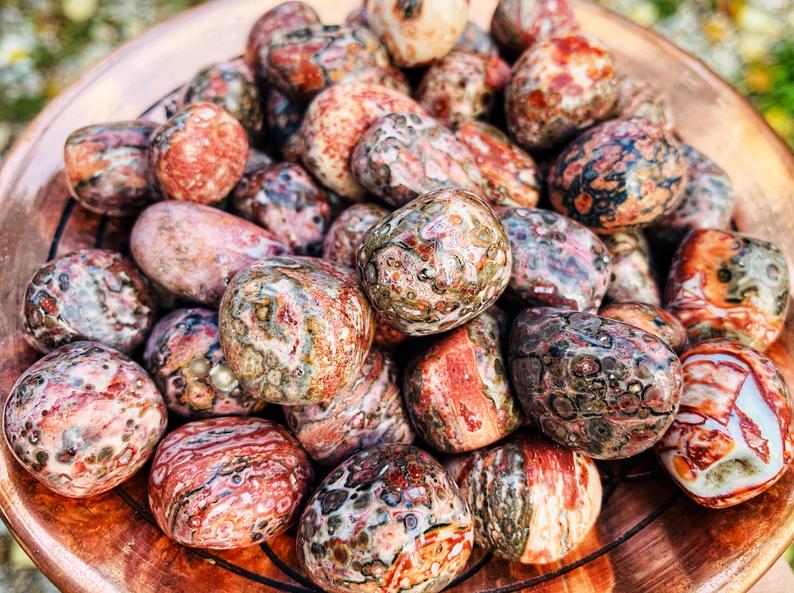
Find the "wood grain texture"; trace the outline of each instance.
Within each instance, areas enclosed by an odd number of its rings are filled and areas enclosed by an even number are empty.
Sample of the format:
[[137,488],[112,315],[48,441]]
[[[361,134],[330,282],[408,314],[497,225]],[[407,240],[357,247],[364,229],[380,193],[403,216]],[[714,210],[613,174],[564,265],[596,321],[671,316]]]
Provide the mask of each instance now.
[[[74,128],[91,123],[138,116],[204,65],[242,53],[246,32],[255,19],[278,0],[231,0],[208,3],[155,28],[110,56],[51,104],[22,137],[0,173],[0,271],[0,402],[15,379],[36,357],[23,342],[19,314],[23,289],[34,269],[51,256],[94,244],[125,249],[127,225],[85,212],[68,199],[61,172],[63,141]],[[747,591],[778,557],[794,535],[794,472],[789,472],[774,488],[745,505],[720,511],[702,509],[689,502],[659,470],[654,460],[646,456],[619,464],[601,464],[606,499],[603,514],[584,544],[562,562],[536,567],[504,563],[476,553],[464,580],[453,591],[501,593],[527,589],[538,592],[699,593]],[[311,592],[314,588],[298,571],[291,534],[283,535],[263,546],[213,554],[185,549],[167,540],[154,525],[145,504],[145,476],[90,501],[68,500],[51,493],[24,473],[3,444],[0,448],[0,508],[7,524],[43,571],[66,593],[184,591],[221,591],[237,593],[272,591]],[[702,64],[664,40],[594,5],[579,3],[576,10],[585,30],[603,40],[615,53],[619,69],[654,81],[670,94],[681,138],[708,154],[731,174],[738,198],[736,221],[740,230],[779,243],[792,266],[794,252],[794,157],[751,106]],[[789,316],[783,338],[769,350],[790,383],[794,386],[794,315]],[[340,22],[359,0],[314,0],[325,22]],[[474,0],[471,18],[486,26],[496,0]]]

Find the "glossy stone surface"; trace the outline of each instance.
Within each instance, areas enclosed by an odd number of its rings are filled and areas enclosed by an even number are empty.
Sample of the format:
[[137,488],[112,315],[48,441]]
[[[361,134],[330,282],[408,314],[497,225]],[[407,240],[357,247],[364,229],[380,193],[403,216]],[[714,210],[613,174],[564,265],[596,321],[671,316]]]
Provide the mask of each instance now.
[[582,311],[595,312],[599,307],[607,289],[611,270],[610,260],[605,245],[592,231],[573,221],[553,212],[532,208],[500,208],[497,214],[505,229],[509,240],[512,254],[512,269],[508,292],[522,304],[528,306],[549,306]]
[[474,524],[475,542],[481,547],[508,561],[532,564],[543,564],[559,560],[579,544],[594,525],[601,507],[602,489],[597,467],[589,457],[569,450],[536,435],[520,434],[502,444],[468,454],[461,459],[456,479],[472,513]]
[[508,128],[519,144],[530,150],[548,148],[564,141],[578,132],[609,116],[617,97],[617,83],[611,56],[602,43],[579,34],[552,38],[538,43],[522,55],[513,67],[511,79],[506,89],[506,112]]
[[228,363],[246,393],[254,398],[284,405],[312,404],[330,399],[343,389],[359,372],[373,340],[373,313],[352,270],[315,258],[292,256],[282,256],[254,262],[234,277],[221,301],[219,319],[221,343]]
[[150,146],[151,165],[161,191],[169,198],[205,204],[215,204],[224,198],[232,189],[243,173],[247,159],[249,145],[245,130],[239,122],[225,110],[213,103],[203,102],[189,105],[177,113],[154,132]]
[[224,417],[190,422],[170,433],[159,446],[152,462],[148,489],[149,505],[158,524],[168,537],[184,545],[197,548],[226,549],[255,545],[283,532],[295,522],[308,495],[314,476],[310,461],[299,445],[286,429],[268,420],[253,418]]
[[482,177],[471,153],[456,137],[433,118],[415,113],[398,113],[390,114],[378,120],[361,136],[351,156],[350,168],[358,182],[366,189],[394,207],[399,207],[430,191],[445,187],[465,189],[477,193],[481,191]]
[[725,171],[705,155],[689,145],[683,143],[682,150],[684,157],[688,164],[688,180],[681,203],[675,210],[659,219],[651,229],[654,236],[672,244],[679,244],[690,229],[729,229],[736,198],[730,178]]
[[674,127],[674,118],[666,95],[659,89],[647,81],[628,75],[619,77],[618,86],[618,97],[615,107],[615,116],[620,119],[630,119],[639,118],[648,120],[668,131],[672,131]]
[[661,302],[661,296],[648,241],[641,230],[626,230],[614,233],[602,235],[602,239],[608,250],[612,266],[612,274],[605,298],[607,302],[614,303],[639,302],[659,306]]
[[294,100],[306,101],[324,89],[359,71],[377,67],[384,68],[390,65],[388,54],[375,35],[368,28],[353,28],[348,26],[315,24],[307,27],[283,33],[274,38],[268,49],[265,76],[269,83]]
[[468,21],[465,28],[456,43],[453,49],[469,51],[487,55],[498,55],[498,49],[491,35],[476,23],[472,21]]
[[241,58],[230,61],[213,64],[202,69],[185,85],[180,101],[180,107],[200,102],[214,103],[227,111],[252,135],[260,134],[264,126],[262,99],[253,71]]
[[331,593],[396,593],[407,591],[414,593],[434,593],[444,589],[465,567],[473,545],[472,520],[467,505],[454,481],[430,455],[413,446],[386,444],[356,454],[343,463],[324,480],[307,505],[301,518],[296,539],[298,558],[308,577],[322,589]]
[[379,348],[372,348],[354,381],[328,401],[314,405],[285,407],[284,412],[289,427],[313,460],[323,465],[336,465],[358,451],[383,443],[401,443],[410,444],[414,439],[414,432],[402,398],[398,366],[391,354]]
[[324,235],[330,224],[330,206],[326,194],[300,165],[293,163],[279,163],[259,169],[243,177],[233,192],[233,202],[236,213],[268,230],[294,253],[320,256]]
[[192,308],[173,311],[158,322],[148,339],[144,355],[144,364],[161,393],[169,410],[177,415],[187,418],[199,418],[232,415],[244,415],[262,410],[265,404],[244,395],[237,380],[226,363],[220,344],[217,313],[208,309]]
[[320,23],[318,15],[309,4],[299,1],[287,1],[279,4],[266,12],[255,22],[250,31],[246,44],[244,59],[260,78],[266,78],[267,56],[270,46],[279,35],[311,26]]
[[12,387],[4,411],[4,431],[10,450],[26,470],[41,483],[61,495],[76,498],[91,497],[111,489],[129,478],[147,462],[165,429],[167,419],[165,405],[153,382],[139,365],[123,354],[100,343],[83,341],[68,344],[52,352],[27,369]]
[[715,337],[729,337],[762,352],[775,341],[783,328],[788,307],[790,288],[788,266],[782,253],[776,245],[733,232],[716,230],[695,230],[688,235],[675,254],[665,289],[665,307],[683,322],[692,343]]
[[483,122],[473,121],[462,125],[456,133],[457,138],[466,145],[474,157],[475,164],[479,167],[482,178],[481,189],[483,195],[493,206],[510,206],[530,208],[536,206],[540,197],[541,186],[538,174],[538,168],[531,156],[510,141],[506,134],[497,128]]
[[472,450],[489,445],[503,438],[518,428],[523,420],[519,405],[512,393],[506,371],[507,362],[503,352],[509,322],[507,316],[497,308],[492,307],[464,325],[447,334],[425,351],[407,364],[404,375],[404,388],[405,400],[414,425],[422,438],[434,448],[442,452],[455,453]]
[[157,198],[153,185],[153,178],[148,159],[149,140],[158,124],[145,121],[123,121],[84,127],[72,132],[67,139],[64,148],[64,160],[66,180],[70,193],[81,205],[90,211],[111,216],[132,216]]
[[353,201],[363,201],[367,192],[354,178],[349,166],[354,147],[366,130],[379,119],[391,113],[400,112],[423,113],[421,106],[408,96],[383,86],[354,82],[334,85],[321,93],[312,101],[307,111],[302,128],[305,145],[303,160],[308,170],[324,185],[343,197]]
[[89,340],[101,342],[116,349],[129,353],[142,344],[155,321],[157,310],[157,303],[152,289],[132,261],[116,252],[97,249],[87,249],[70,253],[48,262],[38,269],[25,291],[23,309],[24,328],[36,348],[45,352],[76,340]]
[[498,56],[454,49],[445,56],[432,64],[427,70],[417,91],[417,98],[426,111],[446,126],[454,129],[469,121],[490,116],[495,106],[497,96],[506,84],[510,76],[510,67]]
[[237,272],[254,261],[287,253],[289,249],[270,232],[254,224],[215,208],[185,202],[169,201],[156,204],[146,209],[137,220],[130,237],[130,249],[136,262],[150,279],[175,296],[205,305],[217,305],[228,283]]
[[469,12],[469,0],[423,0],[419,1],[391,0],[366,0],[367,20],[370,27],[378,35],[390,54],[395,65],[402,67],[412,67],[428,64],[444,56],[453,48],[466,26]]
[[491,33],[506,53],[515,57],[531,46],[551,37],[579,31],[579,25],[574,14],[569,0],[500,0],[494,12],[491,23]]
[[616,304],[612,304],[602,307],[599,312],[600,316],[624,322],[644,330],[660,338],[676,353],[682,352],[688,344],[686,329],[680,321],[669,312],[651,304],[636,302],[627,302]]
[[426,194],[383,218],[365,236],[358,253],[357,266],[362,285],[373,306],[390,325],[410,335],[425,335],[443,332],[463,324],[493,304],[507,286],[512,262],[508,240],[503,227],[491,210],[478,196],[461,190],[442,189]]
[[526,413],[545,434],[560,444],[598,459],[618,459],[633,456],[651,447],[670,425],[678,408],[682,379],[681,365],[673,351],[659,338],[638,328],[596,315],[545,308],[524,309],[515,320],[511,331],[509,353],[511,378],[515,392]]
[[301,132],[305,109],[303,105],[291,100],[285,95],[276,89],[269,89],[268,95],[265,107],[265,112],[267,135],[270,142],[278,151],[286,161],[294,162],[300,160],[303,149],[303,140]]
[[736,505],[758,495],[774,484],[786,470],[794,457],[794,436],[790,395],[779,369],[765,356],[733,341],[719,339],[699,344],[685,352],[682,358],[684,381],[680,410],[668,432],[656,446],[656,452],[663,467],[691,499],[707,507],[720,508]]
[[679,143],[667,132],[646,120],[610,120],[584,133],[565,148],[552,165],[548,180],[550,197],[553,207],[560,212],[600,232],[613,232],[619,230],[646,226],[677,207],[683,198],[688,176],[687,162]]

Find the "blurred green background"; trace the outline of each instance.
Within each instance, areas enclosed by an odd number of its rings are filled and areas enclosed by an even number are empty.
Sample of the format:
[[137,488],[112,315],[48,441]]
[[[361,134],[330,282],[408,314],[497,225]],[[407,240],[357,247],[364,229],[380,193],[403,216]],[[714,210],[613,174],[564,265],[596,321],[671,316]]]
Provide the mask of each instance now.
[[[31,119],[60,91],[119,44],[139,34],[152,24],[203,0],[0,0],[0,160]],[[794,148],[794,0],[599,0],[605,5],[646,26],[652,27],[704,61],[754,103],[777,132]],[[32,566],[29,560],[0,525],[0,593],[47,593],[56,591]],[[786,554],[794,567],[794,550],[793,546]]]

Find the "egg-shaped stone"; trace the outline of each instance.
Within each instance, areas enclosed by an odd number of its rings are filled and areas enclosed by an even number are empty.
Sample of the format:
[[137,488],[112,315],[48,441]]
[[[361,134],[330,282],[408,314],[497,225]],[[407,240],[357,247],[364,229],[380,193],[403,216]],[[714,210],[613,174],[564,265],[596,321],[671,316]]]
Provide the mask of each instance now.
[[661,305],[661,295],[648,240],[640,229],[626,230],[600,236],[608,250],[612,266],[612,273],[605,297],[606,302],[614,303],[637,302],[646,303],[657,306]]
[[617,84],[611,55],[602,44],[589,37],[574,34],[550,38],[534,45],[522,55],[513,67],[511,78],[506,89],[506,108],[507,124],[511,134],[522,146],[530,150],[549,148],[564,141],[578,132],[610,116],[617,97]]
[[323,465],[335,466],[356,452],[383,443],[412,443],[415,435],[403,401],[399,378],[399,368],[392,355],[380,348],[372,348],[355,379],[330,400],[314,405],[285,407],[284,412],[289,427],[313,460]]
[[214,204],[225,198],[243,174],[247,160],[249,144],[245,130],[239,122],[223,108],[213,103],[202,102],[189,105],[178,112],[154,132],[150,144],[150,155],[151,165],[160,190],[169,198],[205,204]]
[[153,176],[148,157],[149,140],[158,124],[141,120],[116,122],[87,126],[72,132],[67,139],[64,148],[64,159],[66,182],[71,195],[86,209],[99,214],[111,216],[129,216],[135,214],[158,197],[153,184]]
[[735,196],[731,180],[727,173],[708,157],[691,146],[684,143],[682,150],[688,165],[688,180],[681,203],[676,209],[657,220],[651,229],[653,236],[675,246],[681,242],[690,229],[729,229],[734,208]]
[[278,240],[296,254],[320,255],[325,233],[330,223],[330,206],[325,192],[314,181],[304,168],[295,163],[285,162],[264,167],[244,176],[234,189],[233,204],[237,213],[271,232]]
[[707,229],[691,231],[675,253],[665,289],[665,307],[683,322],[692,343],[715,337],[732,338],[762,352],[775,341],[784,327],[790,295],[790,285],[788,265],[780,249],[772,243],[733,232]]
[[512,262],[509,243],[503,227],[490,208],[478,196],[462,190],[442,189],[424,195],[383,218],[364,236],[357,257],[357,266],[363,287],[375,309],[394,327],[410,335],[426,335],[450,330],[468,321],[494,303],[507,286]]
[[257,260],[288,253],[289,249],[270,232],[241,218],[211,207],[186,202],[168,201],[150,206],[141,214],[132,230],[129,246],[136,262],[150,279],[170,293],[183,299],[208,305],[217,305],[233,275],[249,264]]
[[305,28],[320,23],[320,19],[314,9],[307,3],[293,0],[279,4],[266,12],[256,21],[250,30],[245,49],[244,59],[262,80],[266,78],[267,58],[268,51],[275,38],[286,33]]
[[374,322],[372,310],[359,286],[354,271],[314,257],[283,256],[255,262],[237,274],[229,285],[221,301],[219,317],[221,343],[228,364],[244,390],[251,397],[285,405],[313,404],[332,398],[357,376],[372,343]]
[[387,115],[376,122],[361,136],[351,156],[350,168],[358,182],[366,189],[394,207],[399,207],[428,192],[445,187],[465,189],[477,193],[481,192],[482,178],[473,156],[467,147],[433,118],[415,113],[398,112]]
[[44,352],[78,340],[97,341],[127,353],[132,352],[142,344],[155,321],[157,312],[157,302],[151,287],[132,261],[117,252],[99,249],[85,249],[64,255],[41,266],[34,275],[25,292],[23,310],[24,328],[36,348]]
[[497,96],[506,84],[510,76],[510,67],[497,55],[490,55],[455,49],[429,67],[423,77],[417,92],[417,98],[426,111],[446,126],[454,129],[466,122],[490,116],[496,103]]
[[295,523],[309,494],[314,475],[308,456],[287,430],[271,421],[257,418],[224,417],[192,421],[171,432],[157,448],[150,471],[148,492],[149,506],[158,525],[168,537],[188,547],[216,549],[240,548],[258,544],[284,531]]
[[680,409],[672,425],[655,449],[662,466],[689,497],[699,504],[713,508],[723,508],[744,502],[768,489],[782,476],[794,458],[794,432],[792,428],[792,404],[786,384],[777,366],[764,355],[732,340],[718,339],[701,343],[686,351],[681,358],[684,376],[684,383]]
[[276,89],[269,89],[267,100],[265,106],[265,113],[267,136],[271,144],[286,161],[295,162],[300,160],[303,152],[303,140],[301,129],[304,117],[305,106],[292,100]]
[[509,353],[511,378],[515,393],[527,414],[546,435],[562,445],[598,459],[618,459],[633,456],[651,447],[669,427],[678,408],[682,379],[681,366],[674,352],[658,337],[639,328],[592,314],[548,308],[530,308],[523,311],[515,320],[511,331]]
[[589,130],[579,136],[560,153],[551,168],[548,179],[549,193],[553,207],[558,211],[600,232],[614,232],[620,230],[647,226],[677,207],[682,200],[688,177],[687,163],[678,141],[663,129],[645,119],[611,120]]
[[422,107],[411,98],[397,91],[378,85],[356,82],[332,85],[316,97],[307,110],[302,129],[304,144],[303,160],[307,168],[322,184],[343,197],[353,201],[363,201],[367,192],[354,178],[349,166],[354,147],[367,129],[379,119],[391,113],[400,112],[423,113]]
[[646,331],[660,338],[676,353],[682,352],[688,346],[688,338],[686,329],[680,321],[669,312],[655,305],[639,302],[625,302],[603,306],[599,312],[600,316],[630,324]]
[[475,164],[479,167],[482,179],[481,190],[484,197],[494,206],[507,206],[531,208],[537,205],[540,195],[541,186],[537,165],[531,156],[510,141],[506,134],[497,128],[483,122],[473,121],[464,124],[457,130],[456,135],[461,142],[466,145],[474,157]]
[[256,82],[253,70],[240,58],[230,61],[213,64],[202,69],[190,80],[184,88],[180,100],[180,107],[202,102],[210,102],[222,107],[236,119],[250,135],[255,136],[262,133],[264,126],[264,120],[262,104],[263,100]]
[[394,0],[366,0],[367,17],[368,25],[379,37],[390,53],[394,63],[401,67],[412,67],[428,64],[446,55],[454,46],[465,29],[468,20],[469,8],[469,0],[424,0],[416,1]]
[[449,453],[469,451],[491,444],[503,438],[518,428],[524,420],[519,405],[514,397],[507,376],[507,361],[503,352],[509,322],[507,316],[494,306],[464,325],[447,334],[406,365],[403,384],[406,404],[414,425],[421,437],[435,449]]
[[91,497],[111,489],[128,479],[147,462],[166,427],[167,416],[162,397],[152,381],[139,365],[120,352],[97,342],[80,341],[65,345],[45,356],[24,372],[11,389],[4,409],[4,431],[10,449],[23,467],[35,478],[50,489],[64,496],[75,498]]
[[595,312],[600,305],[608,286],[611,270],[610,259],[605,245],[593,232],[576,222],[551,211],[532,208],[499,208],[497,214],[505,229],[509,240],[512,254],[512,269],[508,293],[522,304],[528,306],[548,306],[581,311]]
[[492,36],[475,22],[469,20],[453,49],[469,51],[487,55],[498,55],[499,53]]
[[473,544],[472,520],[468,507],[457,486],[441,465],[425,452],[411,445],[383,444],[355,454],[330,473],[313,495],[301,517],[296,538],[298,559],[308,577],[318,586],[330,593],[397,593],[408,591],[419,593],[436,593],[448,585],[466,566]]
[[286,32],[275,37],[268,48],[265,75],[267,82],[294,100],[303,101],[308,100],[324,89],[359,71],[375,67],[385,68],[390,65],[389,56],[377,37],[368,28],[355,28],[344,25],[329,25],[315,24],[307,27]]
[[674,118],[666,95],[659,89],[647,81],[628,75],[619,77],[618,86],[618,97],[615,107],[615,116],[619,119],[631,119],[638,118],[648,120],[668,131],[672,131],[674,127]]
[[516,57],[528,48],[551,37],[577,32],[581,29],[569,0],[500,0],[493,14],[491,22],[491,33],[505,53]]
[[592,459],[536,435],[519,434],[504,443],[462,456],[456,479],[473,515],[475,543],[505,560],[530,564],[544,564],[559,560],[581,543],[595,523],[601,509],[602,489],[598,469]]
[[160,391],[170,412],[186,418],[197,418],[232,415],[244,415],[260,411],[265,404],[244,394],[230,368],[226,363],[220,343],[217,313],[208,309],[192,308],[175,310],[159,321],[149,337],[144,354],[144,364]]
[[346,209],[334,220],[324,238],[323,257],[330,260],[348,267],[356,267],[356,256],[363,237],[365,233],[384,217],[389,214],[389,210],[379,205],[368,203],[353,204]]

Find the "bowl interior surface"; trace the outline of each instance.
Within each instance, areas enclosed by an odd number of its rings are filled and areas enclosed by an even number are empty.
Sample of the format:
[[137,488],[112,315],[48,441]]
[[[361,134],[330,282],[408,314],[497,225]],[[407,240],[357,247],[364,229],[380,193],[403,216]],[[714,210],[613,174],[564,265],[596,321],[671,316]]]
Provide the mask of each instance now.
[[[250,24],[278,0],[217,0],[178,16],[118,50],[53,102],[19,141],[0,172],[0,266],[0,401],[4,401],[17,376],[38,357],[24,341],[19,313],[24,289],[34,270],[49,258],[83,247],[102,246],[124,250],[130,223],[89,214],[70,200],[62,178],[62,145],[71,130],[92,123],[134,118],[147,111],[152,119],[165,119],[160,100],[206,64],[241,54]],[[540,566],[523,566],[493,559],[479,551],[452,590],[460,592],[565,591],[609,593],[736,592],[748,590],[794,538],[794,472],[789,472],[767,493],[739,507],[712,512],[690,503],[647,455],[619,463],[601,464],[605,493],[603,514],[585,542],[561,562]],[[94,499],[79,501],[56,496],[34,481],[15,463],[4,441],[0,449],[0,509],[8,525],[44,572],[65,592],[234,591],[286,591],[304,593],[317,590],[299,571],[291,533],[259,546],[231,552],[193,551],[171,542],[155,527],[147,510],[144,471],[125,485]],[[748,103],[699,62],[657,36],[597,6],[581,2],[575,6],[584,30],[602,40],[614,53],[619,71],[652,81],[669,95],[681,139],[708,154],[731,175],[738,198],[735,220],[740,231],[776,242],[785,252],[791,268],[794,249],[794,156]],[[789,315],[783,337],[768,352],[794,386],[794,361],[791,356],[793,314]],[[340,22],[361,0],[313,0],[324,22]],[[471,19],[487,27],[496,0],[477,0],[471,3]]]

